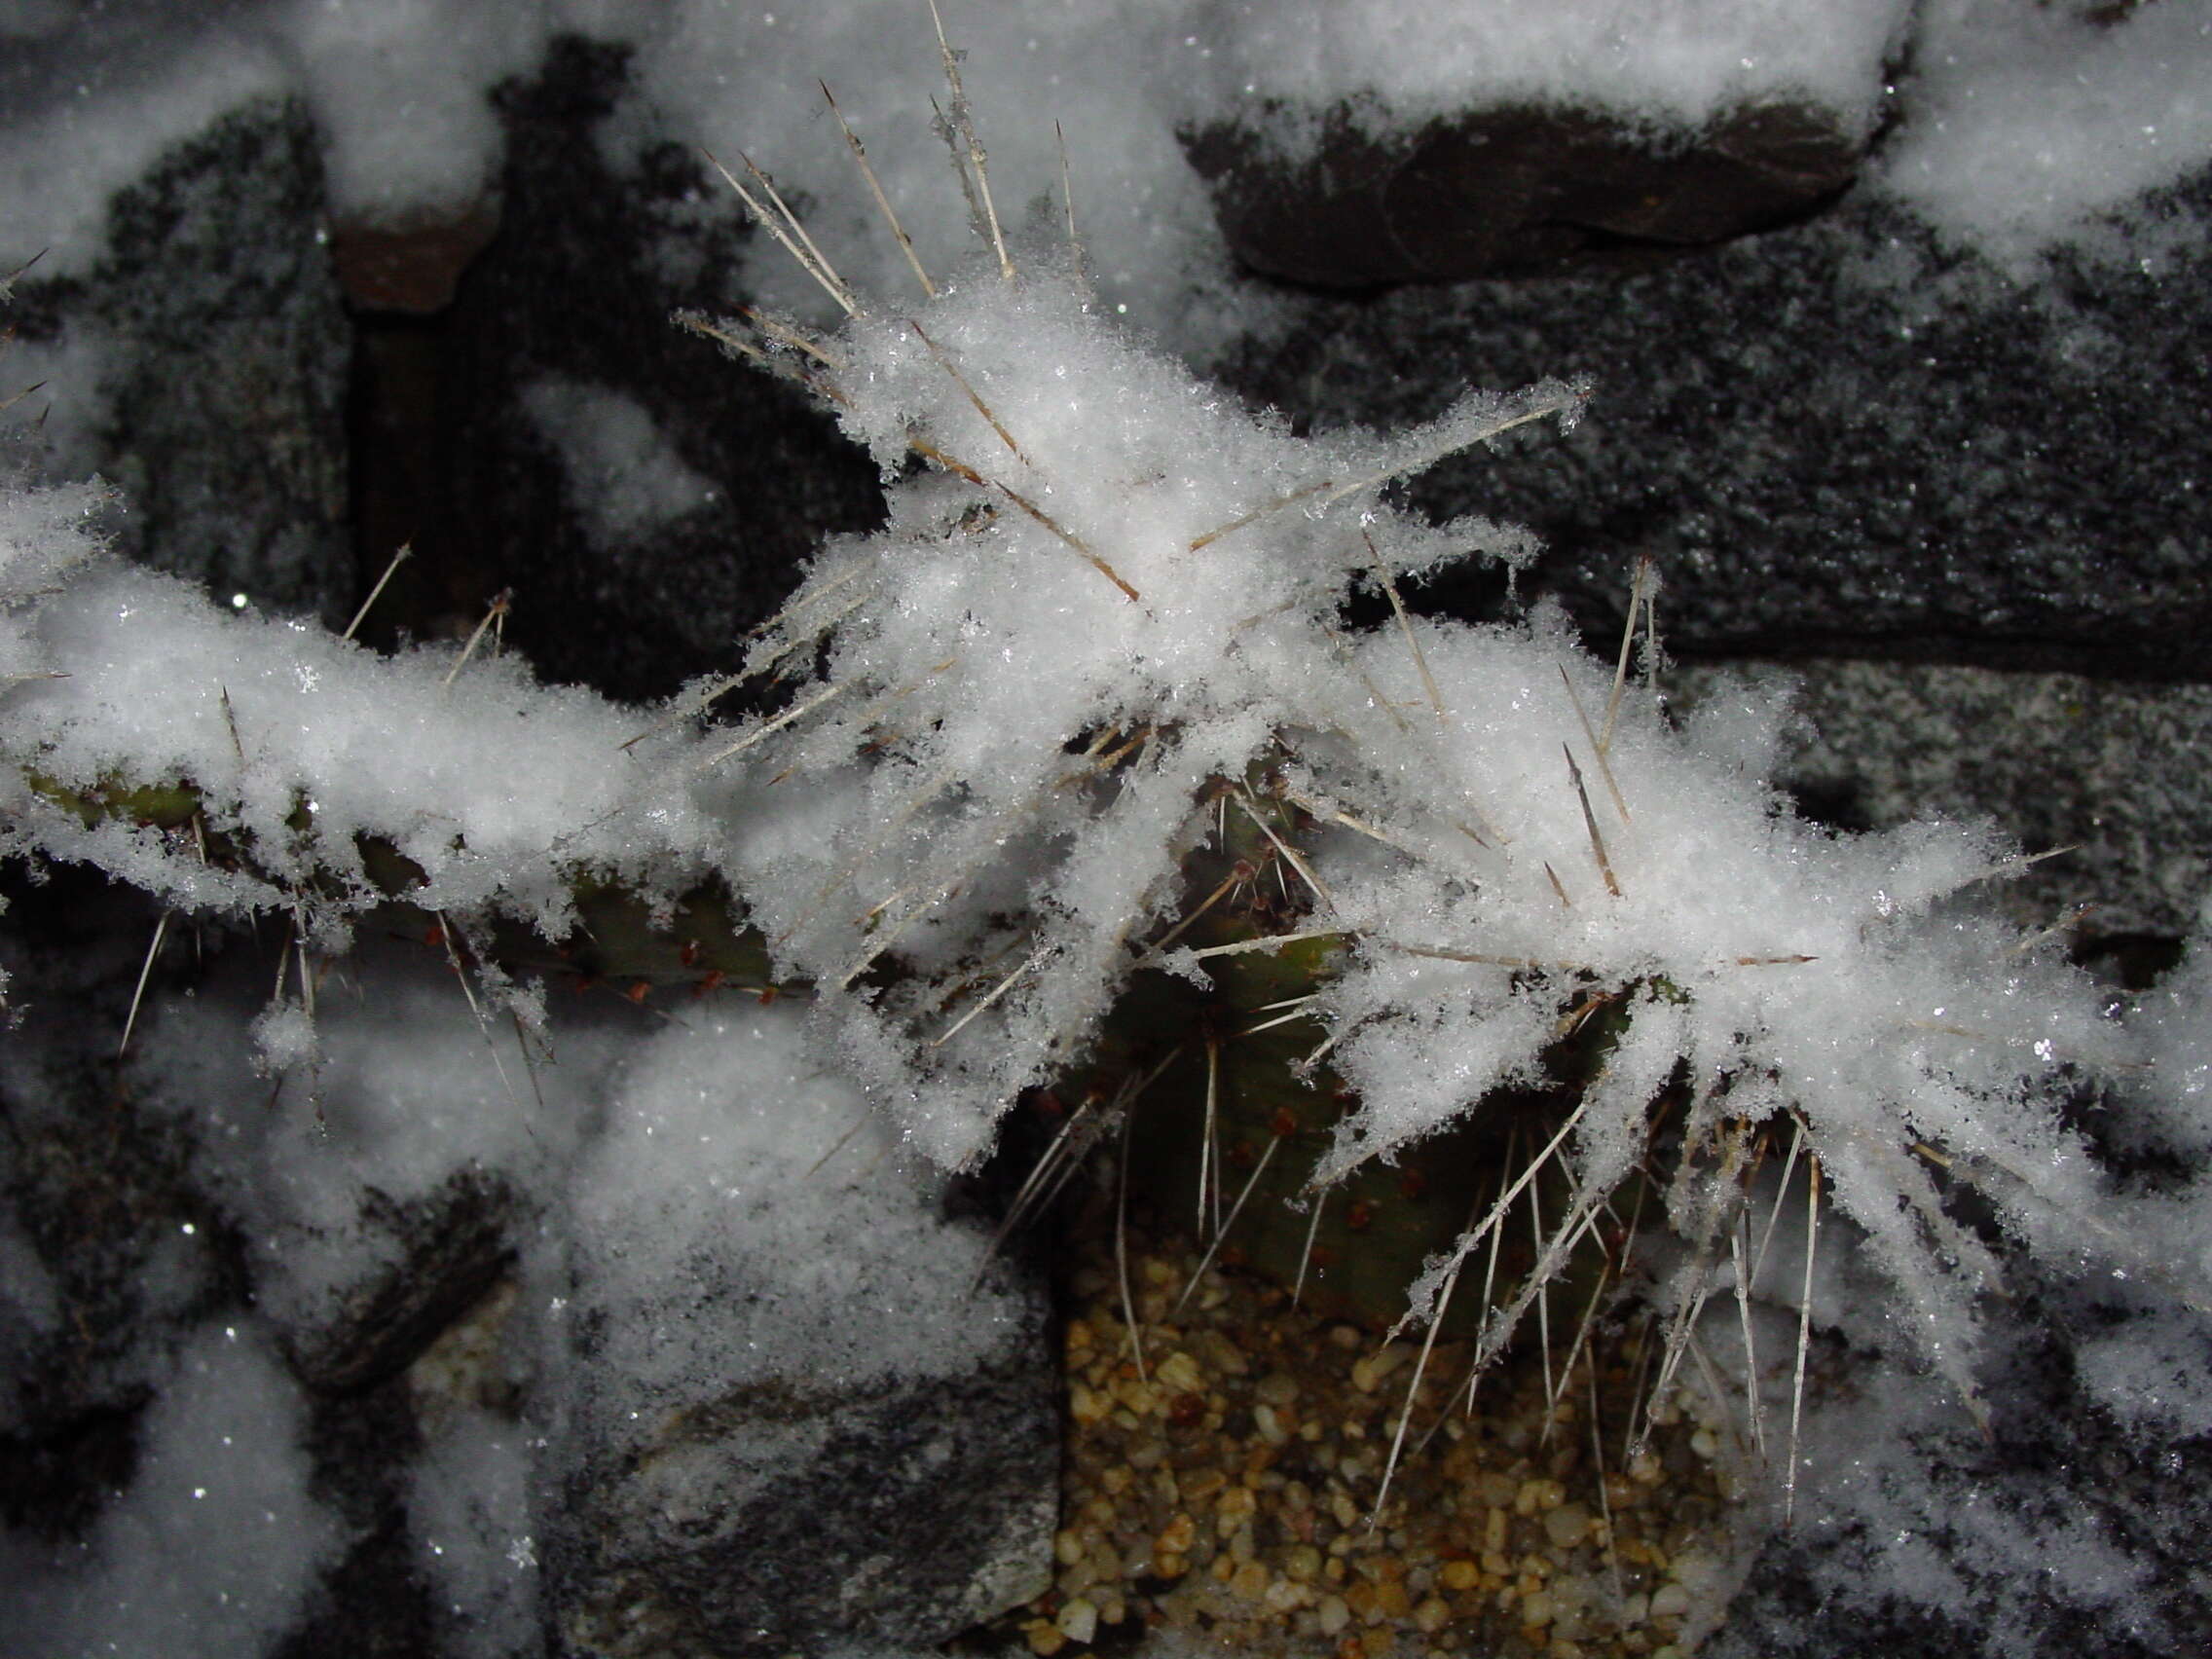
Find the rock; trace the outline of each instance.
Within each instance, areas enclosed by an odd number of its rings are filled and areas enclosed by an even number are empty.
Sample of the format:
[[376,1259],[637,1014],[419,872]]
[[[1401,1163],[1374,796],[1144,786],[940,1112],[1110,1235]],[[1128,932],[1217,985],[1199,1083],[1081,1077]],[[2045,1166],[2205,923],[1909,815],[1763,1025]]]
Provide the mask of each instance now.
[[[2212,882],[2212,686],[2097,680],[2072,675],[1820,659],[1773,669],[1793,679],[1803,724],[1782,757],[1779,780],[1810,814],[1845,830],[1891,829],[1933,814],[1961,820],[1993,819],[2031,854],[2073,849],[1990,887],[1987,896],[2027,928],[2048,927],[2087,905],[2080,924],[2085,935],[2185,935]],[[1687,717],[1727,682],[1714,669],[1691,666],[1667,675],[1671,706]]]
[[[796,566],[829,533],[873,527],[882,513],[873,465],[793,388],[727,360],[714,344],[671,324],[680,308],[727,314],[743,298],[729,284],[744,238],[723,187],[695,153],[667,141],[645,150],[628,174],[612,169],[596,133],[622,89],[626,50],[568,38],[556,43],[540,78],[504,87],[497,98],[509,133],[499,232],[462,280],[456,306],[439,323],[437,446],[446,476],[428,513],[399,534],[416,536],[425,571],[445,562],[455,613],[472,624],[496,590],[515,590],[507,635],[549,680],[586,682],[622,698],[662,696],[689,677],[732,666],[743,632],[772,612],[795,583]],[[625,510],[586,515],[575,510],[609,476],[626,481]]]
[[2203,1483],[2188,1477],[2212,1456],[2212,1441],[2181,1424],[2124,1424],[2082,1384],[2073,1344],[2107,1333],[2125,1317],[2092,1278],[2064,1284],[2024,1272],[2012,1290],[2026,1318],[2004,1338],[1991,1376],[1987,1433],[1956,1419],[1932,1432],[1925,1401],[1884,1401],[1880,1390],[1911,1389],[1925,1380],[1862,1366],[1852,1384],[1867,1397],[1827,1405],[1860,1424],[1855,1437],[1822,1426],[1792,1525],[1766,1537],[1706,1652],[1717,1659],[1825,1659],[1840,1651],[1881,1653],[1896,1659],[1955,1659],[1984,1654],[2059,1659],[2089,1650],[2116,1659],[2157,1659],[2195,1647],[2212,1610],[2202,1541],[2212,1513]]
[[[1661,638],[1676,655],[1858,656],[2194,681],[2212,675],[2212,582],[2203,580],[2212,521],[2198,411],[2212,400],[2212,238],[2144,267],[2087,267],[2062,255],[2046,283],[2008,289],[1971,276],[1897,213],[1856,198],[1821,219],[1638,269],[1288,301],[1290,326],[1233,350],[1223,372],[1239,390],[1324,429],[1356,421],[1389,429],[1437,412],[1466,384],[1503,387],[1582,369],[1597,377],[1592,413],[1567,439],[1544,432],[1440,464],[1410,492],[1439,517],[1474,512],[1531,524],[1550,548],[1520,580],[1521,596],[1556,595],[1596,640],[1616,642],[1636,558],[1657,562]],[[1447,572],[1428,589],[1427,605],[1489,615],[1506,600],[1501,575]],[[2212,169],[2174,191],[2164,209],[2200,226],[2212,217]]]
[[1346,104],[1327,113],[1317,153],[1294,164],[1247,126],[1216,122],[1183,129],[1185,152],[1211,188],[1218,222],[1234,255],[1260,273],[1325,287],[1353,288],[1551,269],[1590,255],[1714,242],[1810,213],[1852,183],[1864,148],[1853,122],[1817,104],[1777,102],[1740,104],[1696,133],[1654,134],[1598,110],[1515,106],[1472,110],[1408,133],[1373,134]]
[[901,1166],[895,1138],[853,1087],[814,1068],[798,1013],[787,1007],[728,1015],[695,1032],[674,1030],[631,1065],[555,1225],[569,1242],[527,1295],[547,1315],[539,1379],[541,1614],[555,1653],[580,1659],[781,1655],[859,1642],[937,1643],[1049,1588],[1058,1493],[1059,1381],[1043,1274],[999,1265],[977,1283],[988,1233],[943,1214],[944,1178]]
[[850,1638],[931,1644],[1045,1593],[1056,1512],[1056,1426],[1048,1381],[1033,1368],[1003,1364],[945,1386],[902,1386],[856,1391],[780,1387],[734,1392],[595,1454],[591,1474],[568,1488],[577,1510],[561,1521],[567,1546],[549,1557],[547,1588],[559,1652],[604,1659],[806,1652]]
[[492,203],[477,203],[462,210],[434,216],[418,216],[397,225],[372,221],[342,221],[333,227],[330,240],[332,263],[350,304],[362,310],[424,314],[438,313],[453,302],[461,276],[496,235],[499,216]]
[[366,1242],[356,1248],[375,1265],[352,1282],[332,1287],[315,1323],[280,1330],[282,1346],[296,1375],[310,1387],[326,1394],[358,1394],[393,1377],[413,1363],[460,1315],[479,1301],[512,1262],[512,1234],[528,1207],[505,1180],[463,1168],[427,1195],[400,1203],[374,1188],[363,1189],[355,1230]]
[[96,470],[121,487],[129,506],[112,527],[119,545],[131,556],[276,611],[311,611],[343,625],[353,571],[346,524],[347,445],[342,424],[351,340],[320,234],[321,169],[312,119],[300,101],[261,95],[171,149],[109,203],[105,252],[85,272],[43,278],[35,265],[18,281],[10,317],[27,347],[56,350],[64,376],[74,364],[91,364],[97,387],[62,387],[79,413],[65,420],[57,464],[73,473]]

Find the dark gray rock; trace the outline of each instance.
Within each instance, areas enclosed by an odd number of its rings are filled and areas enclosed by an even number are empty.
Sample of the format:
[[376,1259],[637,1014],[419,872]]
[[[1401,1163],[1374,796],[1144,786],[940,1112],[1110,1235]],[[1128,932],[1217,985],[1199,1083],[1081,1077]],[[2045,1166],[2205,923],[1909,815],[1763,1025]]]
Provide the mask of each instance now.
[[1652,133],[1595,110],[1543,107],[1479,108],[1407,133],[1372,135],[1346,105],[1327,112],[1317,152],[1296,165],[1250,129],[1224,122],[1186,129],[1180,136],[1193,165],[1211,187],[1218,221],[1233,255],[1258,272],[1314,285],[1352,288],[1544,270],[1600,253],[1714,242],[1808,214],[1852,183],[1864,150],[1855,123],[1817,105],[1773,102],[1738,106],[1696,132]]
[[[1876,203],[1857,199],[1819,220],[1635,269],[1414,289],[1358,299],[1289,296],[1290,325],[1230,353],[1221,371],[1242,392],[1323,428],[1354,422],[1391,427],[1439,411],[1463,385],[1506,386],[1580,369],[1598,380],[1592,414],[1569,438],[1537,433],[1440,464],[1410,493],[1439,516],[1473,511],[1530,523],[1550,543],[1520,590],[1557,595],[1598,639],[1616,639],[1636,557],[1649,553],[1661,572],[1660,630],[1675,653],[1872,656],[2185,680],[2212,677],[2212,454],[2199,414],[2212,400],[2212,238],[2147,270],[2058,261],[2047,282],[2008,290],[1939,254],[1923,232]],[[1501,575],[1446,574],[1428,603],[1482,615],[1505,603]],[[2201,223],[2212,216],[2212,170],[2168,194],[2160,210]]]
[[347,449],[342,421],[352,341],[321,238],[322,173],[313,122],[299,101],[258,97],[164,154],[146,174],[110,201],[105,253],[87,272],[42,279],[35,264],[18,283],[10,317],[27,344],[83,334],[96,341],[101,373],[91,430],[77,435],[64,461],[73,470],[95,469],[121,488],[129,506],[114,525],[118,544],[133,557],[277,611],[313,612],[340,622],[354,582],[346,515]]
[[[445,473],[434,512],[413,529],[425,570],[444,564],[454,611],[472,621],[494,591],[515,590],[507,635],[549,680],[585,682],[626,699],[663,695],[687,678],[732,665],[744,631],[772,612],[795,584],[796,566],[828,533],[872,528],[883,511],[873,466],[793,388],[726,360],[712,343],[671,325],[677,309],[728,313],[742,298],[729,284],[744,238],[721,186],[696,154],[670,142],[646,151],[626,173],[611,169],[594,131],[622,93],[625,51],[571,38],[556,43],[540,78],[503,88],[498,99],[509,135],[499,232],[461,282],[456,307],[439,322],[437,444]],[[653,433],[657,455],[705,486],[689,509],[592,525],[572,508],[571,492],[599,482],[564,475],[568,459],[527,403],[532,388],[550,385],[623,409]]]
[[[1793,707],[1805,718],[1783,755],[1780,781],[1812,816],[1849,830],[1888,829],[1929,816],[1994,820],[2031,854],[2073,848],[1990,887],[1983,894],[2025,927],[2047,927],[2086,905],[2079,924],[2084,935],[2185,935],[2212,882],[2212,686],[2103,681],[2078,676],[1890,663],[1816,660],[1788,665],[1798,688]],[[1723,682],[1713,670],[1689,667],[1667,676],[1671,704],[1685,715]]]
[[524,1297],[546,1314],[538,1374],[540,1614],[553,1651],[572,1659],[761,1659],[864,1644],[931,1645],[1047,1591],[1058,1500],[1059,1382],[1043,1273],[1003,1262],[970,1297],[959,1294],[980,1258],[979,1222],[945,1215],[943,1181],[899,1170],[894,1141],[875,1126],[815,1164],[825,1120],[786,1121],[800,1106],[778,1096],[754,1105],[740,1084],[715,1111],[716,1135],[734,1123],[753,1151],[726,1166],[709,1150],[663,1207],[604,1209],[605,1194],[669,1193],[661,1149],[709,1132],[617,1105],[617,1128],[587,1159],[561,1260]]
[[701,1659],[811,1652],[859,1640],[932,1644],[1043,1593],[1050,1585],[1050,1547],[1057,1509],[1057,1399],[1037,1366],[1008,1361],[949,1383],[907,1384],[852,1392],[795,1384],[738,1391],[659,1422],[628,1443],[595,1448],[588,1471],[571,1481],[547,1564],[546,1594],[558,1652],[600,1659]]
[[[2212,1502],[2203,1475],[2212,1454],[2204,1435],[2149,1433],[2119,1421],[2077,1382],[2072,1347],[2127,1316],[2091,1282],[2066,1284],[2024,1272],[2013,1290],[2019,1321],[2006,1330],[1990,1376],[1988,1435],[1958,1422],[1950,1433],[1911,1431],[1913,1479],[1886,1478],[1879,1453],[1870,1468],[1853,1468],[1854,1446],[1829,1437],[1801,1495],[1796,1525],[1765,1539],[1707,1653],[1717,1659],[1828,1659],[1837,1654],[1882,1653],[1892,1659],[2067,1659],[2086,1651],[2116,1659],[2158,1659],[2198,1649],[2212,1612],[2212,1581],[2203,1547]],[[1867,1394],[1843,1406],[1862,1421],[1890,1415],[1880,1390],[1929,1387],[1928,1379],[1867,1365],[1853,1382]],[[1900,1402],[1894,1416],[1902,1422],[1926,1418],[1925,1401]],[[1886,1423],[1863,1431],[1875,1442],[1896,1437]]]
[[375,1188],[363,1189],[358,1226],[364,1237],[384,1243],[382,1249],[361,1252],[380,1264],[357,1281],[335,1287],[323,1315],[313,1325],[278,1330],[289,1364],[302,1382],[322,1394],[355,1394],[387,1381],[411,1364],[456,1318],[479,1301],[513,1262],[512,1236],[526,1216],[526,1205],[507,1181],[464,1168],[420,1198],[400,1203]]

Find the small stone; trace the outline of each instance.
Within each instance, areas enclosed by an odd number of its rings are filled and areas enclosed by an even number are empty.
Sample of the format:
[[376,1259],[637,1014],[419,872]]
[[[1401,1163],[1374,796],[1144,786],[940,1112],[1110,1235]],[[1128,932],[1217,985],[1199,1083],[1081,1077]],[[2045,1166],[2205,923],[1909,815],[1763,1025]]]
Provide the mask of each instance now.
[[1530,1516],[1556,1507],[1564,1501],[1565,1492],[1559,1482],[1547,1479],[1531,1479],[1522,1483],[1514,1497],[1514,1508],[1516,1513],[1523,1516]]
[[1160,1406],[1160,1392],[1152,1385],[1131,1375],[1117,1378],[1112,1385],[1113,1396],[1123,1407],[1139,1418],[1152,1414]]
[[1249,1375],[1250,1364],[1240,1349],[1222,1332],[1209,1329],[1198,1334],[1195,1341],[1203,1353],[1205,1360],[1218,1374],[1235,1377]]
[[1413,1354],[1412,1346],[1407,1344],[1389,1344],[1377,1352],[1363,1356],[1354,1362],[1351,1371],[1351,1380],[1355,1388],[1364,1393],[1372,1393]]
[[1548,1590],[1540,1589],[1521,1597],[1520,1615],[1524,1628],[1538,1628],[1551,1624],[1554,1611],[1553,1598]]
[[1311,1592],[1306,1585],[1285,1577],[1276,1577],[1270,1582],[1263,1599],[1266,1605],[1275,1613],[1289,1613],[1305,1605],[1311,1600]]
[[1445,1562],[1439,1573],[1439,1581],[1446,1590],[1456,1593],[1463,1593],[1476,1587],[1480,1577],[1479,1569],[1474,1562],[1459,1557]]
[[1320,1629],[1324,1635],[1337,1636],[1348,1626],[1351,1616],[1349,1605],[1342,1596],[1329,1595],[1322,1598],[1315,1608]]
[[1670,1582],[1661,1586],[1651,1594],[1649,1606],[1650,1616],[1655,1619],[1678,1619],[1687,1613],[1690,1604],[1687,1590],[1678,1583]]
[[1419,1604],[1412,1610],[1412,1619],[1417,1628],[1427,1634],[1433,1634],[1439,1630],[1451,1619],[1451,1609],[1448,1604],[1440,1598],[1431,1596]]
[[1582,1543],[1590,1529],[1590,1515],[1581,1504],[1563,1503],[1545,1511],[1542,1522],[1546,1534],[1554,1545],[1563,1550],[1571,1549]]
[[1042,1659],[1050,1659],[1066,1645],[1067,1639],[1051,1621],[1039,1619],[1027,1622],[1023,1628],[1026,1641],[1031,1651]]
[[1218,1468],[1193,1470],[1183,1476],[1180,1483],[1183,1497],[1194,1504],[1202,1504],[1228,1485],[1229,1477]]
[[1054,1621],[1057,1630],[1068,1641],[1086,1645],[1093,1640],[1098,1622],[1098,1608],[1086,1598],[1077,1597],[1063,1604]]
[[1160,1386],[1174,1392],[1198,1392],[1203,1389],[1205,1380],[1204,1373],[1197,1361],[1186,1351],[1178,1350],[1169,1355],[1157,1366],[1154,1374]]

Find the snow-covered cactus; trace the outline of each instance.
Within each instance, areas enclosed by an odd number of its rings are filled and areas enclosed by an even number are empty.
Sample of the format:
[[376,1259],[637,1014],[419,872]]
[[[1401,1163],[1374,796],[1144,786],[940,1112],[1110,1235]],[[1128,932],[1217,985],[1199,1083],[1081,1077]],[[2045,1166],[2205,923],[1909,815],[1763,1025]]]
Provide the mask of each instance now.
[[[2057,1255],[2126,1249],[2094,1216],[2099,1179],[2058,1115],[2072,1079],[2120,1053],[2088,986],[2047,939],[2025,939],[1970,907],[1974,887],[2019,867],[2020,853],[1984,830],[1934,824],[1851,838],[1795,821],[1768,783],[1786,709],[1748,690],[1718,698],[1687,728],[1627,681],[1638,609],[1618,664],[1593,660],[1553,614],[1484,628],[1411,617],[1400,588],[1451,558],[1528,558],[1530,537],[1486,522],[1427,525],[1385,498],[1392,480],[1549,415],[1571,423],[1587,391],[1579,381],[1468,397],[1411,434],[1298,437],[1149,350],[1090,298],[1073,244],[1008,248],[955,78],[946,134],[977,226],[977,255],[899,303],[855,294],[756,168],[730,183],[845,313],[830,332],[762,315],[703,328],[817,393],[882,464],[894,503],[884,531],[830,542],[745,667],[790,676],[789,703],[732,737],[756,780],[732,865],[782,967],[817,984],[820,1015],[850,1064],[937,1158],[973,1161],[1014,1094],[1075,1060],[1133,974],[1206,971],[1183,936],[1181,861],[1235,819],[1263,830],[1295,917],[1224,952],[1328,940],[1340,950],[1307,1010],[1354,1097],[1314,1188],[1482,1110],[1493,1090],[1534,1083],[1558,1035],[1608,1003],[1624,1017],[1604,1066],[1528,1165],[1562,1160],[1574,1199],[1552,1218],[1540,1262],[1485,1333],[1491,1352],[1648,1155],[1654,1102],[1670,1085],[1688,1090],[1666,1199],[1694,1247],[1668,1294],[1686,1312],[1745,1240],[1744,1176],[1763,1144],[1821,1176],[1900,1291],[1900,1316],[1923,1350],[1971,1400],[1975,1300],[1998,1268],[1984,1241],[1946,1213],[1943,1182],[1980,1185],[2016,1232]],[[1424,1317],[1523,1191],[1518,1181],[1415,1286],[1411,1317]],[[1393,621],[1354,630],[1344,608],[1363,583],[1387,596]]]
[[[1998,1264],[1945,1207],[1942,1181],[1979,1186],[2008,1227],[2048,1255],[2140,1257],[2100,1214],[2100,1179],[2058,1116],[2059,1095],[2117,1049],[2089,988],[2051,946],[1971,912],[1972,889],[2021,862],[1987,831],[1934,824],[1851,839],[1795,821],[1768,784],[1784,709],[1749,690],[1717,698],[1685,727],[1629,675],[1640,604],[1618,663],[1593,659],[1551,612],[1488,628],[1414,617],[1402,590],[1450,559],[1531,557],[1528,534],[1478,520],[1431,526],[1388,499],[1391,484],[1448,455],[1580,410],[1581,381],[1468,396],[1411,433],[1297,436],[1133,338],[1089,293],[1074,235],[1006,240],[948,50],[950,147],[978,230],[976,254],[900,302],[856,294],[760,172],[731,180],[843,313],[831,330],[766,315],[691,323],[818,394],[884,468],[891,509],[882,530],[830,541],[730,682],[698,688],[656,719],[533,683],[514,663],[437,647],[387,660],[301,625],[222,612],[168,579],[108,568],[40,596],[59,533],[8,523],[13,688],[1,735],[15,851],[89,861],[187,909],[289,912],[301,946],[297,1017],[265,1022],[273,1059],[312,1056],[307,950],[342,947],[349,924],[393,891],[477,934],[503,916],[562,936],[581,883],[619,883],[664,910],[710,878],[740,898],[781,976],[810,982],[818,1038],[915,1144],[945,1166],[974,1165],[1016,1095],[1078,1065],[1138,975],[1204,977],[1220,956],[1325,943],[1329,967],[1300,1010],[1350,1095],[1314,1191],[1535,1083],[1559,1037],[1603,1009],[1616,1024],[1604,1064],[1461,1239],[1415,1283],[1410,1317],[1426,1317],[1532,1181],[1564,1180],[1537,1263],[1485,1329],[1490,1353],[1651,1153],[1654,1102],[1673,1088],[1689,1103],[1669,1134],[1666,1211],[1691,1244],[1664,1294],[1685,1322],[1723,1270],[1749,1280],[1745,1172],[1764,1144],[1824,1182],[1899,1290],[1899,1316],[1925,1353],[1972,1399],[1975,1299]],[[1196,947],[1186,875],[1191,853],[1258,834],[1276,906],[1251,937]],[[190,823],[148,827],[98,808],[153,784],[189,790]],[[728,726],[693,730],[729,683],[782,680],[782,703]],[[1382,626],[1354,626],[1346,603],[1363,586],[1389,603]],[[493,984],[528,1015],[528,987]]]

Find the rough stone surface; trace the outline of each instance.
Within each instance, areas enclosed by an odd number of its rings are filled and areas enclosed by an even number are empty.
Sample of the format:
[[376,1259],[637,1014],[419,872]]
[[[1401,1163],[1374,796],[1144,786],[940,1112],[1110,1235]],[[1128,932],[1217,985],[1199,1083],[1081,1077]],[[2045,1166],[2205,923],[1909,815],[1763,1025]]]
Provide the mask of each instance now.
[[1342,105],[1323,118],[1324,137],[1313,157],[1292,165],[1247,128],[1214,123],[1182,133],[1186,153],[1213,191],[1216,216],[1233,254],[1256,271],[1310,284],[1351,288],[1543,270],[1595,254],[1713,242],[1808,213],[1850,184],[1863,153],[1861,137],[1837,113],[1812,105],[1775,102],[1740,106],[1694,134],[1639,131],[1601,111],[1541,107],[1481,108],[1408,133],[1372,135]]
[[113,525],[118,544],[132,556],[276,611],[311,611],[339,622],[353,580],[346,515],[345,393],[352,341],[319,233],[323,180],[313,122],[300,102],[259,97],[166,153],[142,178],[111,199],[106,252],[88,273],[41,280],[35,265],[18,284],[10,318],[27,345],[79,337],[92,342],[102,369],[90,430],[73,434],[58,463],[71,472],[96,470],[122,488],[129,509]]
[[[937,1643],[1049,1588],[1057,1499],[1058,1404],[1042,1283],[1031,1282],[1032,1329],[962,1377],[840,1387],[797,1375],[725,1391],[708,1388],[678,1408],[639,1391],[636,1410],[599,1407],[545,1515],[544,1618],[556,1651],[579,1659],[715,1659],[818,1652],[857,1641]],[[594,1386],[621,1388],[622,1353],[605,1352],[571,1359],[600,1373]]]
[[487,202],[442,216],[422,216],[397,224],[363,221],[341,222],[332,228],[330,242],[333,267],[350,304],[366,310],[429,315],[452,304],[461,273],[482,252],[498,229],[497,205]]
[[401,1204],[372,1187],[361,1191],[362,1232],[390,1240],[384,1264],[357,1282],[337,1290],[329,1316],[312,1328],[280,1330],[280,1341],[296,1375],[313,1389],[329,1394],[358,1394],[395,1376],[412,1363],[458,1316],[479,1300],[511,1263],[513,1231],[522,1223],[522,1200],[504,1181],[463,1169],[423,1198]]
[[[2086,905],[2079,926],[2086,935],[2185,935],[2212,882],[2212,686],[2103,681],[2078,676],[1876,662],[1815,660],[1753,672],[1785,673],[1798,684],[1793,706],[1804,719],[1783,757],[1780,780],[1807,813],[1845,830],[1888,829],[1930,816],[1994,820],[2031,854],[2074,848],[1993,886],[1987,896],[2027,927],[2047,927]],[[1724,682],[1720,671],[1692,667],[1669,674],[1670,703],[1685,714]]]
[[[1712,1659],[1829,1659],[1838,1653],[1882,1654],[1891,1659],[1955,1659],[2003,1653],[2007,1659],[2066,1659],[2087,1651],[2114,1659],[2163,1659],[2197,1646],[2186,1632],[2202,1632],[2212,1618],[2212,1582],[2202,1547],[2212,1509],[2203,1481],[2190,1477],[2212,1453],[2206,1437],[2142,1434],[2119,1425],[2074,1380],[2073,1334],[2093,1331],[2112,1315],[2097,1307],[2094,1288],[2042,1282],[2025,1273],[2015,1291],[2023,1320],[1989,1397],[1991,1435],[1979,1446],[1962,1437],[1936,1455],[1930,1508],[1827,1528],[1800,1510],[1801,1526],[1769,1534],[1731,1604],[1726,1624],[1702,1651]],[[2100,1552],[2112,1598],[2070,1598],[2016,1566],[2038,1548]],[[1921,1595],[1882,1595],[1879,1587],[1898,1580],[1917,1581]],[[1848,1610],[1830,1604],[1827,1586],[1852,1585]],[[1993,1611],[2003,1620],[2003,1640],[1990,1629]],[[1949,1592],[1941,1601],[1926,1593],[1937,1582]]]
[[[1411,289],[1361,299],[1289,296],[1289,326],[1232,352],[1223,372],[1244,393],[1322,428],[1357,422],[1388,427],[1438,412],[1464,384],[1499,387],[1584,369],[1598,381],[1592,413],[1567,439],[1546,431],[1440,464],[1410,492],[1440,516],[1474,511],[1531,524],[1550,547],[1520,582],[1523,595],[1555,594],[1598,639],[1617,638],[1635,558],[1649,553],[1660,571],[1660,631],[1676,654],[1865,655],[2186,680],[2212,677],[2212,472],[2200,416],[2212,394],[2212,238],[2147,269],[2060,264],[2046,285],[1994,292],[1880,206],[1855,200],[1819,220],[1634,270]],[[1441,577],[1428,602],[1482,614],[1503,601],[1503,578],[1480,573]],[[2176,220],[2212,220],[2212,171],[2201,172],[2163,203]]]

